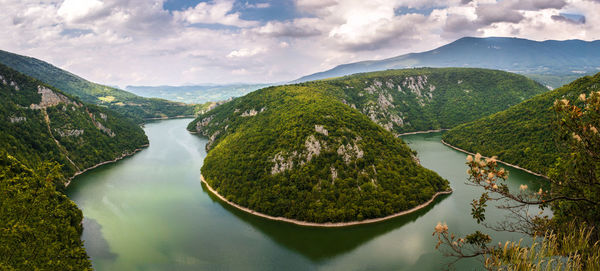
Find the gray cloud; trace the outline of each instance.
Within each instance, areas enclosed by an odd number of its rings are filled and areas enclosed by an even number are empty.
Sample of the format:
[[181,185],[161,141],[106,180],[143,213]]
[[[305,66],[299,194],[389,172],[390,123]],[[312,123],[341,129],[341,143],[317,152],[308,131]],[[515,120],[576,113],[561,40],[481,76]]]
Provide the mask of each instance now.
[[535,11],[545,9],[558,9],[562,8],[567,5],[567,2],[563,0],[512,0],[510,6],[512,9],[523,10],[531,10]]
[[476,36],[480,34],[478,30],[480,25],[475,22],[470,20],[466,17],[462,15],[450,15],[447,19],[443,27],[443,31],[442,36],[447,39],[454,39],[465,36]]
[[494,23],[500,22],[517,23],[524,19],[524,16],[518,11],[506,8],[499,8],[498,5],[482,5],[477,7],[476,12],[478,18],[478,22],[484,25],[488,25]]
[[283,37],[302,38],[306,37],[317,36],[323,33],[318,29],[309,24],[295,21],[289,21],[287,22],[269,22],[263,26],[256,29],[255,30],[256,33],[273,37]]

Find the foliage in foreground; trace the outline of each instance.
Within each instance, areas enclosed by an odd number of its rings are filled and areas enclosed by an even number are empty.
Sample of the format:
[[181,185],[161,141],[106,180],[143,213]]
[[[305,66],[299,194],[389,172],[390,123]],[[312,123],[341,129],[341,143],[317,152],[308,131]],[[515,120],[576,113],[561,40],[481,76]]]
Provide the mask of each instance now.
[[0,270],[91,270],[91,263],[88,258],[80,238],[82,230],[81,221],[83,217],[81,212],[74,203],[63,194],[55,190],[54,183],[65,182],[56,164],[45,163],[35,170],[29,169],[12,156],[0,151]]
[[[496,230],[527,233],[532,236],[544,236],[542,241],[535,239],[531,246],[507,242],[504,247],[489,246],[491,239],[488,235],[478,231],[463,238],[459,238],[448,232],[448,226],[440,224],[436,227],[434,234],[438,239],[438,249],[441,245],[447,254],[458,258],[483,256],[487,268],[494,270],[552,270],[556,269],[575,270],[600,270],[600,134],[597,129],[600,125],[600,85],[594,85],[590,95],[581,94],[575,102],[564,99],[556,100],[553,107],[557,117],[557,132],[562,141],[566,154],[550,172],[550,190],[528,191],[526,185],[521,185],[519,192],[511,191],[506,184],[507,173],[503,168],[499,168],[495,157],[483,159],[481,155],[467,157],[469,183],[486,189],[481,198],[472,201],[472,216],[479,223],[483,223],[488,200],[504,201],[500,208],[511,210],[513,219],[496,226],[484,225]],[[554,213],[553,217],[549,218],[541,213],[536,215],[528,212],[528,206],[551,207]]]

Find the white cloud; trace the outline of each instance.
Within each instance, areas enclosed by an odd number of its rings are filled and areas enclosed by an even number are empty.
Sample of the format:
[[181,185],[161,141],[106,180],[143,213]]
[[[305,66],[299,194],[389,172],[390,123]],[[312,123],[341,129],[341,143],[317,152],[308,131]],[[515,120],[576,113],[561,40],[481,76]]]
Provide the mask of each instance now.
[[96,0],[65,0],[60,6],[58,10],[57,14],[62,17],[68,21],[73,21],[84,17],[90,13],[98,10],[103,6],[103,2]]
[[238,12],[234,13],[228,13],[232,10],[234,2],[231,0],[217,0],[211,3],[205,2],[199,2],[196,6],[183,11],[179,11],[173,12],[176,18],[184,22],[193,24],[197,23],[210,24],[218,24],[242,27],[254,26],[258,23],[240,19],[240,15]]
[[231,51],[227,56],[227,58],[238,58],[249,57],[257,55],[263,53],[267,51],[265,48],[253,48],[255,49],[242,48],[242,49]]

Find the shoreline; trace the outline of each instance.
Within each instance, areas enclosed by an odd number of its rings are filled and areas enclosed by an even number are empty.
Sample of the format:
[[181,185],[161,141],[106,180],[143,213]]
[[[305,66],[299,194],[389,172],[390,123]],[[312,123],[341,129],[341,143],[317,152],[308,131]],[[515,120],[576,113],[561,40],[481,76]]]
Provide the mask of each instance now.
[[145,121],[150,120],[160,120],[177,119],[190,118],[194,118],[198,116],[194,115],[177,115],[179,116],[165,117],[147,118],[142,119]]
[[127,157],[132,156],[138,152],[150,146],[148,145],[150,144],[145,144],[131,152],[125,153],[124,153],[120,156],[112,160],[102,162],[95,165],[76,172],[73,176],[71,176],[65,184],[65,188],[68,187],[74,178],[88,171],[99,167],[107,164],[114,163]]
[[343,222],[338,222],[334,223],[332,222],[320,223],[303,221],[281,217],[276,217],[261,213],[239,205],[228,200],[221,195],[209,185],[201,174],[200,176],[201,182],[205,184],[209,191],[216,196],[222,201],[238,209],[247,213],[271,220],[280,221],[295,224],[300,226],[319,227],[342,227],[359,225],[379,222],[412,213],[424,208],[430,204],[440,195],[450,194],[454,191],[443,191],[435,193],[431,199],[426,202],[407,210],[380,218],[366,219],[361,221]]
[[443,129],[428,130],[424,131],[420,131],[410,132],[399,134],[396,135],[397,137],[409,135],[420,134],[430,133],[446,131],[450,129],[441,128]]
[[[521,167],[517,165],[512,164],[496,159],[497,161],[498,162],[503,164],[526,172],[533,175],[547,179],[549,179],[548,177],[544,175]],[[472,155],[475,155],[475,153],[470,152],[452,145],[448,143],[441,139],[441,143],[449,147],[458,151]],[[488,158],[490,157],[483,156],[482,154],[482,158]]]

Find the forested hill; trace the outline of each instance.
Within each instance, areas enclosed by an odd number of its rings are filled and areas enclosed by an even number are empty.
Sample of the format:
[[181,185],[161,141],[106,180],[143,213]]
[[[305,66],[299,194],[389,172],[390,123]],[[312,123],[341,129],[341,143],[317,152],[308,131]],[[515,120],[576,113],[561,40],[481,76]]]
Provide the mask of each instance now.
[[557,88],[581,76],[581,73],[592,74],[597,72],[600,67],[600,40],[593,41],[573,40],[557,41],[553,40],[543,41],[536,41],[518,38],[498,37],[477,38],[473,37],[464,37],[453,42],[429,51],[418,53],[412,53],[386,59],[343,64],[329,70],[305,76],[294,82],[301,82],[341,76],[363,72],[367,72],[414,67],[477,67],[504,70],[523,74],[544,84]]
[[352,75],[335,79],[316,81],[299,84],[301,86],[325,90],[347,105],[356,109],[387,130],[397,133],[451,128],[459,124],[474,120],[506,109],[538,94],[548,91],[545,87],[523,76],[506,72],[494,70],[467,68],[421,68],[418,69],[393,70]]
[[140,124],[145,119],[154,118],[173,117],[187,115],[194,115],[197,110],[196,106],[154,98],[149,98],[141,97],[126,91],[115,88],[94,83],[84,79],[67,71],[61,69],[48,63],[34,58],[23,56],[0,50],[0,63],[1,63],[29,76],[36,78],[45,83],[53,86],[71,95],[79,98],[85,102],[95,104],[109,108],[124,115]]
[[125,154],[130,153],[148,143],[148,139],[141,128],[133,122],[106,109],[93,105],[87,105],[76,98],[71,97],[57,89],[33,78],[29,77],[0,64],[0,151],[4,151],[23,163],[28,167],[34,169],[45,161],[54,161],[63,165],[62,172],[68,177],[79,171],[105,161],[112,160]]
[[447,182],[414,161],[412,152],[394,133],[446,128],[499,111],[546,90],[544,87],[522,76],[499,71],[476,69],[447,68],[398,70],[355,75],[336,79],[267,88],[259,90],[220,106],[202,115],[189,125],[187,129],[209,137],[209,152],[202,168],[202,173],[210,185],[231,201],[263,213],[314,222],[338,222],[380,217],[408,209],[426,201],[436,192],[448,189]]
[[557,117],[552,108],[553,103],[559,99],[566,99],[572,102],[576,102],[580,94],[600,90],[600,73],[595,75],[583,77],[571,83],[553,91],[539,95],[506,110],[478,120],[455,127],[443,135],[443,140],[455,146],[473,152],[477,152],[487,156],[497,155],[500,160],[543,174],[548,174],[549,169],[554,165],[558,158],[565,156],[557,140],[558,135],[554,133],[556,127]]
[[211,137],[210,150],[204,162],[202,173],[208,183],[221,194],[232,202],[269,215],[314,222],[339,222],[381,217],[409,209],[427,201],[437,192],[448,190],[448,182],[432,171],[424,168],[415,161],[414,155],[406,144],[356,110],[344,104],[328,92],[321,89],[305,86],[295,85],[261,89],[213,109],[190,124],[187,128]]

